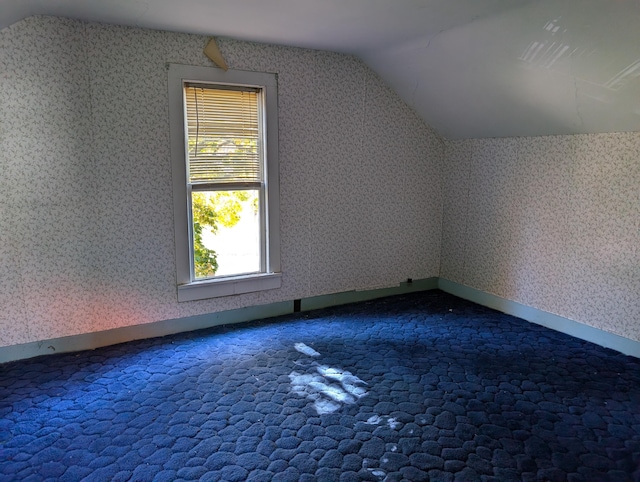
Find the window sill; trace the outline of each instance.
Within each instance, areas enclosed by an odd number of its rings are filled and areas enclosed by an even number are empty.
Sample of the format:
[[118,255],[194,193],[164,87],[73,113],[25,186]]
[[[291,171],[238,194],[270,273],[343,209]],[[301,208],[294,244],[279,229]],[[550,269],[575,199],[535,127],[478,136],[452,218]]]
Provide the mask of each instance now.
[[194,301],[211,298],[235,295],[273,289],[281,288],[281,273],[269,273],[267,274],[262,274],[234,277],[215,280],[210,280],[194,282],[178,286],[178,302]]

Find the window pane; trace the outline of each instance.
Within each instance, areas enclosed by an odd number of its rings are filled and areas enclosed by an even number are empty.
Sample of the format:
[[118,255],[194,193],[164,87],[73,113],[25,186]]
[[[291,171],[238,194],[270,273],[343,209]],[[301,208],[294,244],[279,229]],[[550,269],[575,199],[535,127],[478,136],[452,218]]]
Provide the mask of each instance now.
[[194,273],[196,280],[216,276],[226,276],[261,272],[261,232],[259,190],[238,190],[234,191],[192,192]]

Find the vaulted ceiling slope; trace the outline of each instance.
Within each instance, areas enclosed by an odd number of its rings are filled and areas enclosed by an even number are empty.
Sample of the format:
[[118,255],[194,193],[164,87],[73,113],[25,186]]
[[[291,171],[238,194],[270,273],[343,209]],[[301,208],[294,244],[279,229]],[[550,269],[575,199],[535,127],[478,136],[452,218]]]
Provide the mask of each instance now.
[[54,15],[93,21],[209,35],[348,53],[358,55],[374,70],[439,133],[450,139],[629,131],[640,131],[640,0],[156,0],[0,0],[0,28],[31,15]]

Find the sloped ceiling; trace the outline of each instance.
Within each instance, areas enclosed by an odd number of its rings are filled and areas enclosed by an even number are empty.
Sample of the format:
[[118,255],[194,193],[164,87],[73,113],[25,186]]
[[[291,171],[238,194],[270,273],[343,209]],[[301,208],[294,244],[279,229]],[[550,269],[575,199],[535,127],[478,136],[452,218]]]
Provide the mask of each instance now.
[[640,131],[640,0],[156,0],[0,0],[0,28],[31,15],[56,15],[86,20],[225,37],[348,53],[358,55],[374,70],[441,135],[449,139],[627,131]]

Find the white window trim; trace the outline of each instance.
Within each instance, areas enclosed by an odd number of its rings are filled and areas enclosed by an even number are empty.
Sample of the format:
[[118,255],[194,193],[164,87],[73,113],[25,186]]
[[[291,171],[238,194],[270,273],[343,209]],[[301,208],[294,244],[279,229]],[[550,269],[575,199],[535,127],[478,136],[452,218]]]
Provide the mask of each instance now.
[[[280,288],[281,284],[280,248],[278,129],[277,79],[275,74],[231,70],[225,71],[215,68],[170,64],[168,80],[171,154],[174,212],[177,283],[178,302],[190,301]],[[191,272],[187,185],[185,152],[186,148],[184,123],[185,111],[183,96],[183,82],[209,82],[245,86],[257,86],[263,89],[266,114],[267,201],[266,206],[267,227],[266,236],[267,271],[263,273],[199,280],[192,280]]]

